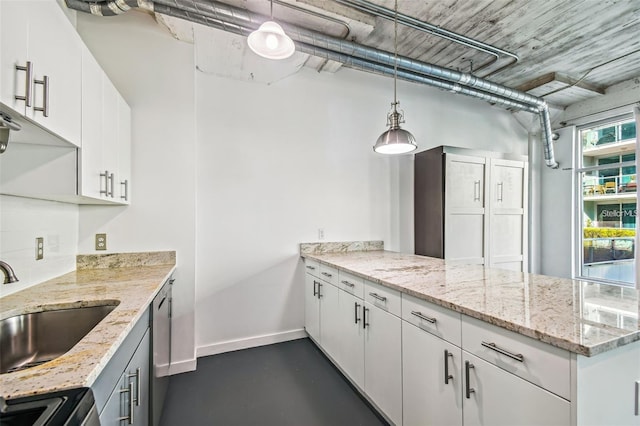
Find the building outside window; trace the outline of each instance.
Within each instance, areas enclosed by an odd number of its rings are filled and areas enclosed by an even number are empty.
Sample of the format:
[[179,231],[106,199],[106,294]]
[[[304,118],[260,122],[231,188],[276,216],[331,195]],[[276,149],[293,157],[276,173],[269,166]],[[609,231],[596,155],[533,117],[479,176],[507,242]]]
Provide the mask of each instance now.
[[637,203],[637,184],[636,157],[637,129],[633,117],[629,116],[603,123],[578,128],[578,181],[581,186],[578,197],[579,205],[578,210],[581,220],[576,221],[579,225],[580,245],[577,277],[625,285],[633,286],[635,281],[635,246]]

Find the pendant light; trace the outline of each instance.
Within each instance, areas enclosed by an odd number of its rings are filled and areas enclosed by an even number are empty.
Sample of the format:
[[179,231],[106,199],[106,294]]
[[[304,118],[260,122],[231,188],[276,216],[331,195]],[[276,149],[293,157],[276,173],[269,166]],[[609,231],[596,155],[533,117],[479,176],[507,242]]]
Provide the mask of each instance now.
[[277,60],[281,59],[285,59],[293,55],[295,51],[295,46],[291,38],[287,36],[280,25],[273,21],[273,0],[271,0],[270,9],[271,20],[264,23],[260,26],[258,30],[252,32],[248,37],[247,41],[251,50],[260,56],[265,58]]
[[408,153],[417,149],[415,137],[409,132],[401,128],[400,124],[404,123],[404,116],[403,111],[398,111],[396,106],[400,104],[397,100],[397,6],[397,0],[395,2],[394,31],[394,49],[395,53],[394,60],[394,100],[391,111],[387,116],[387,124],[390,128],[378,138],[373,148],[375,152],[383,154],[403,154]]

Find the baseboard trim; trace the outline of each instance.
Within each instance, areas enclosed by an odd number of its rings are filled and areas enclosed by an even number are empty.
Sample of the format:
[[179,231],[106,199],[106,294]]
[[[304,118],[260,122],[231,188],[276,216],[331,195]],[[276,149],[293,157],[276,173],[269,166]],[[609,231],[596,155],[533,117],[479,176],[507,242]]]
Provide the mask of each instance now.
[[197,366],[197,358],[195,359],[191,359],[179,361],[175,361],[171,363],[169,370],[169,375],[173,375],[193,371],[195,371]]
[[196,352],[196,357],[201,357],[250,348],[305,338],[308,336],[304,329],[296,329],[294,330],[269,334],[242,339],[231,340],[223,342],[197,347]]

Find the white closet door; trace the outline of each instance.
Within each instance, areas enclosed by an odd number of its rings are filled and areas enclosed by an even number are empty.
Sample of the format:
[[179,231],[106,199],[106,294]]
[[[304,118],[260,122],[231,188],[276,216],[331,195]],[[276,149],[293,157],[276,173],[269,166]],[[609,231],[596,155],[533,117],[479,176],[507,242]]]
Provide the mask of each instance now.
[[490,159],[490,200],[489,249],[490,257],[489,266],[520,271],[527,271],[527,208],[528,188],[527,183],[528,171],[527,162],[499,159]]
[[487,254],[486,225],[486,201],[489,194],[485,189],[486,175],[486,158],[446,154],[445,204],[445,259],[462,261],[466,263],[485,264]]

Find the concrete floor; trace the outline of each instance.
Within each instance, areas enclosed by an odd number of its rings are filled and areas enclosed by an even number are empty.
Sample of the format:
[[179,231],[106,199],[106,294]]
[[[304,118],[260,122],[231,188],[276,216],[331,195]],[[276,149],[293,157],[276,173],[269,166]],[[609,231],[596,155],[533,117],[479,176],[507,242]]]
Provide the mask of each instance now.
[[171,376],[160,425],[165,426],[233,425],[324,426],[383,425],[387,424],[335,368],[331,363],[308,338],[212,356],[198,359],[197,371]]

